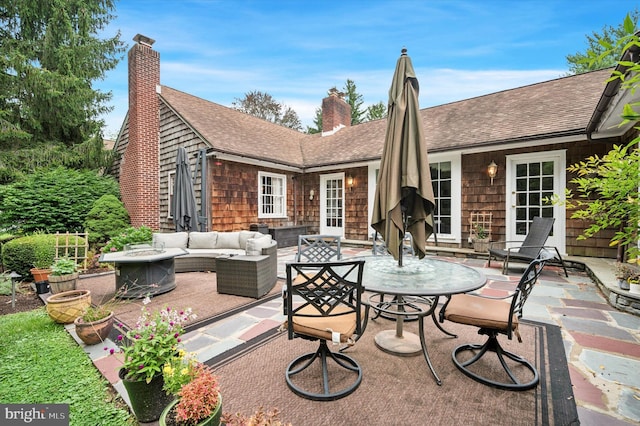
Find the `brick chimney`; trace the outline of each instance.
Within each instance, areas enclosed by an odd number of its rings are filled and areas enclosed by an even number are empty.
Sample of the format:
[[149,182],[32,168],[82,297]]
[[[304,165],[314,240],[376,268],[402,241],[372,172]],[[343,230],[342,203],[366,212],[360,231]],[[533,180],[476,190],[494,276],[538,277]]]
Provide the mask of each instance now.
[[159,99],[157,93],[160,87],[160,66],[159,53],[150,48],[155,41],[138,33],[133,39],[136,43],[128,53],[129,117],[128,143],[121,162],[120,179],[120,189],[123,202],[130,216],[131,224],[136,227],[145,225],[156,231],[160,228],[159,193]]
[[344,127],[350,127],[351,121],[351,106],[343,99],[344,93],[340,92],[334,87],[328,91],[329,96],[322,100],[322,135],[324,136],[332,134]]

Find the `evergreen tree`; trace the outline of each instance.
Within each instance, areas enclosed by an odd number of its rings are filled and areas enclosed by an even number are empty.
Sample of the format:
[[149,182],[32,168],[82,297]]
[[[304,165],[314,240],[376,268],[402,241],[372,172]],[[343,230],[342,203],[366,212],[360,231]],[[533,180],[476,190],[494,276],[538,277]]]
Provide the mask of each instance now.
[[353,80],[347,79],[345,86],[342,91],[346,93],[345,100],[351,107],[351,125],[353,126],[362,123],[365,112],[362,108],[363,102],[363,96],[357,92],[356,84]]
[[371,121],[379,119],[386,118],[387,114],[387,106],[381,101],[377,103],[372,105],[367,108],[366,117],[366,121]]
[[112,17],[111,12],[114,8],[114,0],[2,0],[0,28],[0,149],[11,149],[36,146],[43,143],[61,143],[68,147],[82,143],[99,133],[102,124],[98,117],[113,108],[106,105],[112,94],[93,89],[92,82],[104,78],[104,74],[116,66],[124,49],[119,33],[113,37],[104,39],[100,37]]
[[315,116],[313,121],[314,127],[307,126],[306,133],[309,134],[313,134],[322,132],[322,124],[323,126],[322,117],[322,108],[320,107],[315,109]]

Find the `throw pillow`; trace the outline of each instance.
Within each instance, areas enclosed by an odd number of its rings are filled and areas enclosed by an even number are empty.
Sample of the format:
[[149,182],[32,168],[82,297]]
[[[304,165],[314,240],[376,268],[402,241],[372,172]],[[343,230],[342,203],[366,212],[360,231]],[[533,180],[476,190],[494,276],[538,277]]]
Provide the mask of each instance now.
[[215,248],[217,242],[217,238],[218,232],[213,231],[211,232],[189,232],[189,248],[196,249],[211,249]]
[[241,248],[245,248],[246,246],[247,240],[251,238],[257,238],[263,235],[259,232],[254,231],[250,231],[242,230],[244,231],[240,231],[239,238],[240,249]]
[[169,233],[153,233],[152,240],[153,244],[164,243],[164,248],[187,248],[188,236],[188,232],[171,232]]
[[266,248],[272,245],[272,240],[271,235],[267,235],[257,238],[251,238],[247,240],[246,247],[246,255],[262,255],[262,249]]
[[216,246],[215,248],[222,249],[240,249],[241,247],[239,244],[239,232],[219,232],[217,237]]

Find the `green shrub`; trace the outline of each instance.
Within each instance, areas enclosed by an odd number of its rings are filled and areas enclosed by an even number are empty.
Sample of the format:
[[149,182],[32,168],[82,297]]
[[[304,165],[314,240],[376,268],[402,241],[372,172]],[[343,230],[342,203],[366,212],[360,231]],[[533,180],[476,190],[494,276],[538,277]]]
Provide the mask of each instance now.
[[102,252],[108,252],[123,251],[125,244],[148,243],[152,242],[152,230],[148,227],[142,226],[138,228],[134,227],[130,227],[118,236],[114,237],[102,248]]
[[[56,236],[52,234],[37,233],[29,236],[14,239],[4,244],[2,252],[2,260],[5,270],[13,270],[25,277],[30,276],[30,269],[34,267],[43,268],[50,268],[55,259],[55,246]],[[74,236],[69,236],[69,244],[78,245],[78,257],[85,257],[84,248],[85,243],[84,239]]]
[[38,171],[15,183],[0,187],[0,229],[16,225],[24,233],[30,233],[40,230],[50,233],[59,232],[83,232],[85,219],[91,208],[97,199],[106,194],[118,195],[118,184],[113,178],[100,176],[94,171],[81,171],[59,167],[54,169]]
[[121,201],[115,195],[108,194],[101,197],[94,203],[85,220],[85,228],[88,233],[90,243],[92,247],[98,246],[102,246],[112,238],[117,236],[124,232],[130,225],[128,212]]
[[6,270],[12,270],[20,274],[24,277],[31,275],[29,271],[32,267],[42,268],[49,268],[53,262],[55,257],[55,236],[47,234],[34,234],[34,235],[18,238],[10,241],[4,244],[2,254],[2,262]]

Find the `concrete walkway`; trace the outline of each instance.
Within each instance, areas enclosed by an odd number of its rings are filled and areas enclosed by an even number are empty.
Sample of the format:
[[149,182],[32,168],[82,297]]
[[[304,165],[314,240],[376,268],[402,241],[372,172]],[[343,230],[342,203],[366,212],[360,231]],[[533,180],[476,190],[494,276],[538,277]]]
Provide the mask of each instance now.
[[[590,258],[573,259],[587,266],[587,272],[570,269],[568,279],[560,268],[548,265],[525,306],[524,318],[561,326],[579,418],[582,425],[635,425],[640,423],[640,317],[611,308],[599,286],[614,286],[613,263]],[[277,298],[186,334],[183,341],[186,351],[195,352],[201,361],[208,361],[230,350],[236,349],[253,338],[280,325],[284,319],[281,299]],[[109,356],[104,347],[118,349],[113,342],[108,341],[103,345],[85,346],[78,339],[71,325],[66,328],[84,348],[96,366],[128,404],[128,397],[117,375],[121,359],[119,354]],[[512,268],[509,275],[502,275],[498,263],[493,263],[491,269],[486,266],[486,259],[455,257],[454,260],[479,269],[488,277],[488,284],[481,290],[489,295],[504,294],[505,288],[517,281],[523,269]],[[278,276],[284,278],[285,262],[293,260],[294,247],[278,250],[279,263]],[[370,249],[343,247],[342,253],[345,258],[370,251]],[[635,308],[640,309],[639,300]]]

